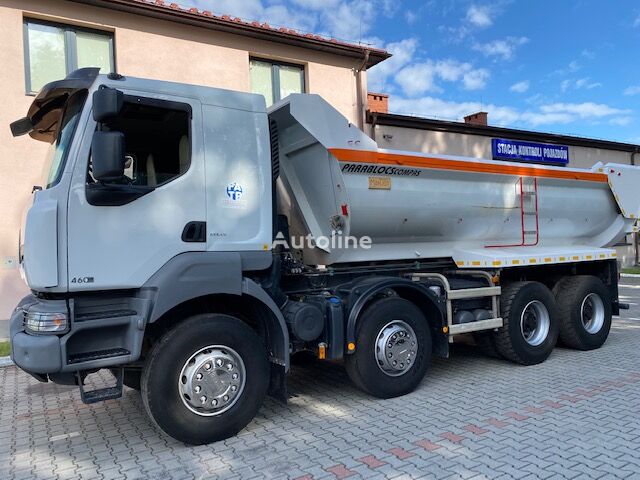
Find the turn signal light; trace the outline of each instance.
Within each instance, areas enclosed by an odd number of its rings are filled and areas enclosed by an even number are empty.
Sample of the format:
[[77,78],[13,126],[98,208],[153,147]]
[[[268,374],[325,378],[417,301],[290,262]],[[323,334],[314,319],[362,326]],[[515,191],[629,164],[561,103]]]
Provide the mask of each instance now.
[[326,359],[326,351],[327,347],[326,343],[323,342],[318,345],[318,357],[321,361],[322,360]]

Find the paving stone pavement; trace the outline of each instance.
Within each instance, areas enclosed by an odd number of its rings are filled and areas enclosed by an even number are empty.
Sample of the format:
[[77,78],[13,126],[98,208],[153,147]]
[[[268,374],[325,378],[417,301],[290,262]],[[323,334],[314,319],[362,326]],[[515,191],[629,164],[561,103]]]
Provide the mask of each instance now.
[[[436,360],[418,390],[406,396],[389,400],[372,399],[351,386],[341,366],[321,363],[295,367],[289,381],[292,398],[287,406],[269,398],[254,421],[236,437],[207,446],[188,447],[161,434],[147,419],[138,393],[126,388],[123,398],[89,406],[82,404],[76,388],[41,384],[14,367],[0,368],[0,478],[80,478],[84,479],[141,478],[165,479],[208,478],[241,479],[263,478],[320,479],[365,478],[385,479],[443,478],[481,479],[486,478],[567,479],[580,478],[640,478],[640,279],[623,279],[620,301],[633,303],[631,309],[615,320],[609,340],[601,350],[583,353],[558,347],[548,361],[538,366],[523,367],[482,356],[471,347],[457,348],[449,360]],[[110,381],[109,373],[98,373],[97,382]]]

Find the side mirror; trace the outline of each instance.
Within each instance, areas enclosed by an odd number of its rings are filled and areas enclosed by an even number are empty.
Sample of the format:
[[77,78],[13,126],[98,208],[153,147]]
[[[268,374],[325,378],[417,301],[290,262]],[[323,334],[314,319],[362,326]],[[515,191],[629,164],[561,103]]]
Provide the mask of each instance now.
[[117,116],[120,112],[122,108],[124,100],[124,93],[118,90],[106,87],[102,87],[93,94],[93,117],[96,122],[103,123]]
[[121,179],[123,177],[125,168],[125,141],[124,134],[117,132],[96,131],[93,136],[92,143],[92,162],[93,168],[92,173],[94,178],[99,181],[107,182]]

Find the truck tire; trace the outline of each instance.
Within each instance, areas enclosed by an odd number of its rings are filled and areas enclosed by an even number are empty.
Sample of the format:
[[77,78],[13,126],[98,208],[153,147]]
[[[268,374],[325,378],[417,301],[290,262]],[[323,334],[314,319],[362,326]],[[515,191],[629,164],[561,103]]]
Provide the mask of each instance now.
[[[137,391],[140,391],[141,387],[140,385],[141,381],[141,373],[142,373],[140,369],[129,369],[125,368],[123,374],[123,384],[128,387]],[[117,375],[117,369],[111,369],[112,374],[115,376]]]
[[506,359],[524,365],[532,365],[540,363],[548,358],[556,344],[559,332],[557,307],[554,297],[547,287],[539,282],[516,282],[502,288],[501,308],[504,325],[492,334],[497,351]]
[[581,350],[590,350],[599,348],[605,343],[610,331],[612,318],[611,297],[609,292],[601,280],[593,276],[575,276],[562,278],[555,286],[553,290],[559,309],[560,331],[559,335],[562,343],[568,347]]
[[428,322],[420,309],[408,300],[396,297],[390,297],[375,301],[366,308],[358,322],[356,329],[356,352],[345,357],[345,367],[349,376],[356,386],[375,397],[388,398],[399,396],[413,391],[421,381],[429,365],[432,349],[432,341]]
[[265,346],[254,330],[237,318],[220,314],[200,314],[187,319],[165,334],[153,347],[145,362],[141,378],[142,396],[146,411],[155,424],[168,435],[187,444],[200,445],[228,438],[240,431],[250,422],[260,409],[268,389],[270,370]]

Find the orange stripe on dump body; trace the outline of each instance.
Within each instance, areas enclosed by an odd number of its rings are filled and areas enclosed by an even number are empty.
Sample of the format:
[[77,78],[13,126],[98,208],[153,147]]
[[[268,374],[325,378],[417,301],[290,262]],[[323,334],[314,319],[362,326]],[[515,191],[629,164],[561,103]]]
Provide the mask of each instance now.
[[602,173],[582,172],[543,169],[534,167],[469,162],[461,160],[455,160],[378,152],[344,149],[329,149],[329,152],[342,162],[349,162],[379,164],[405,166],[435,169],[507,175],[564,179],[569,180],[577,180],[608,183],[608,176]]

